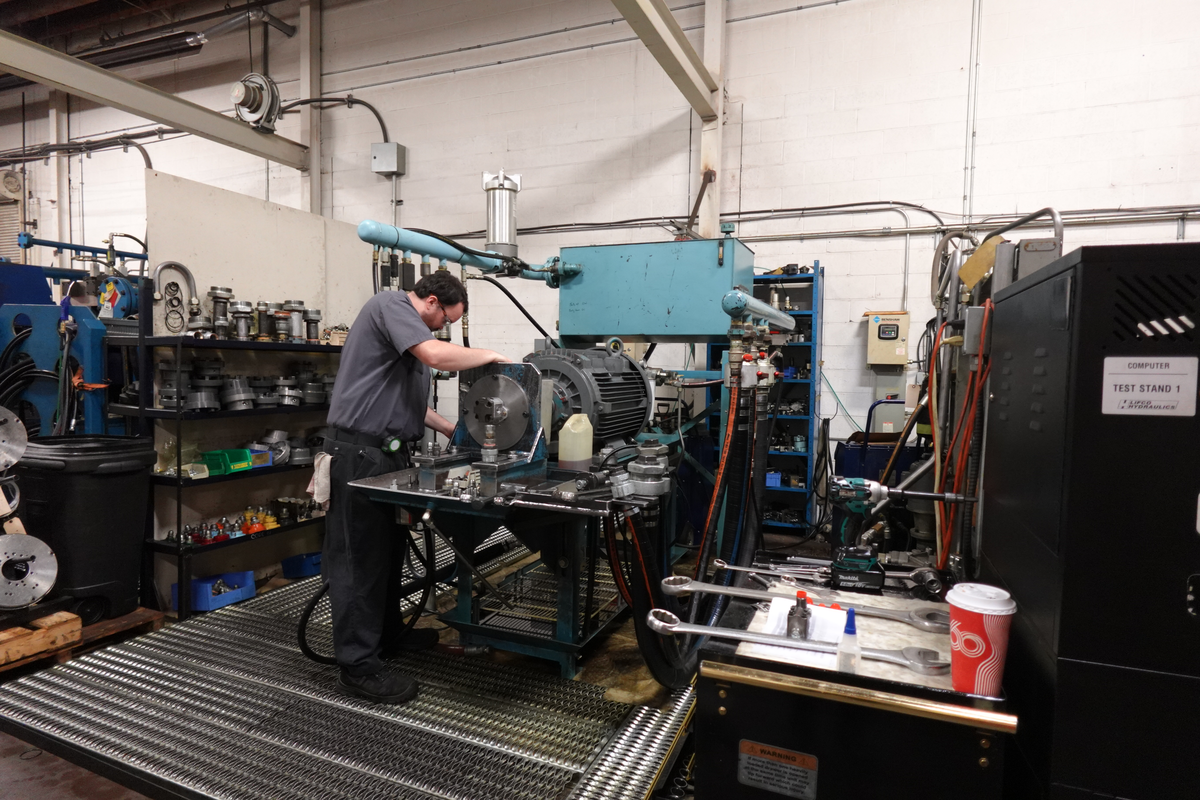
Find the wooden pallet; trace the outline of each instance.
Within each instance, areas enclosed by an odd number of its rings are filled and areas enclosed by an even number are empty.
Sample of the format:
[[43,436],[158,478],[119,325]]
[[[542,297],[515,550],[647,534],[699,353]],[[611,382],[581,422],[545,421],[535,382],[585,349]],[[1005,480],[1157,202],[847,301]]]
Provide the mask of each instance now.
[[0,673],[43,659],[52,659],[54,663],[64,663],[83,651],[114,643],[124,638],[156,630],[162,627],[164,614],[141,607],[129,614],[84,627],[76,615],[65,612],[59,612],[31,622],[25,627],[0,631]]

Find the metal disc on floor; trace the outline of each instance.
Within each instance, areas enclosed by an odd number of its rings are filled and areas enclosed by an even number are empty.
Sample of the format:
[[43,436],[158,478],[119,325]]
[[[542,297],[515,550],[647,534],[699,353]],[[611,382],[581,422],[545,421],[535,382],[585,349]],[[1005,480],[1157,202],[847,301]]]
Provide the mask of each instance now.
[[56,581],[58,568],[56,556],[47,544],[34,536],[19,534],[0,535],[0,610],[11,610],[22,609],[43,599],[52,589]]
[[0,405],[0,471],[6,470],[15,464],[24,453],[28,442],[26,429],[15,413]]

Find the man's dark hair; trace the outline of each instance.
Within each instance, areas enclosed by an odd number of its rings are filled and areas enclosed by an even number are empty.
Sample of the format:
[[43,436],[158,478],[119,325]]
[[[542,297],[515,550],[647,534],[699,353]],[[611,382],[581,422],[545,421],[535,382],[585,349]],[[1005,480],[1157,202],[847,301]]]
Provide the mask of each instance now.
[[424,299],[430,296],[436,296],[444,308],[463,303],[463,313],[468,312],[468,301],[466,289],[461,281],[447,270],[436,270],[432,274],[422,278],[414,285],[413,292],[419,298]]

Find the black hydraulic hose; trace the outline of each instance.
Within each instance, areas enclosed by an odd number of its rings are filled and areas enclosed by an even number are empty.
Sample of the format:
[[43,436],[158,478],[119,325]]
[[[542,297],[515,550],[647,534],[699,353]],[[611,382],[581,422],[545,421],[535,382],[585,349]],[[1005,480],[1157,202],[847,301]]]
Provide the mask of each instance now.
[[14,337],[5,347],[0,356],[0,370],[6,369],[9,361],[16,349],[27,339],[31,336],[33,328],[29,327],[17,332]]
[[[968,498],[977,496],[982,450],[984,403],[979,403],[977,408],[972,439],[969,446],[966,487],[964,493]],[[968,540],[968,534],[972,527],[971,521],[974,517],[975,507],[970,504],[962,504],[957,517],[957,547],[963,559],[963,566],[967,575],[975,575],[974,552],[973,543]]]
[[[751,483],[751,506],[748,510],[741,552],[737,554],[737,565],[747,567],[752,563],[755,552],[760,548],[762,535],[761,524],[762,512],[766,508],[765,493],[765,475],[771,436],[771,421],[767,412],[767,393],[756,394],[756,399],[761,397],[761,402],[756,409],[755,433],[749,470],[749,479]],[[747,573],[739,573],[742,577]]]
[[516,307],[539,332],[544,338],[553,341],[553,337],[549,334],[523,306],[511,292],[498,281],[488,276],[472,276],[472,280],[481,280],[489,283],[500,289],[512,302]]
[[379,111],[372,104],[352,96],[348,95],[343,97],[320,97],[297,100],[284,105],[280,109],[281,115],[291,111],[302,105],[317,104],[337,104],[344,103],[351,109],[356,103],[369,109],[375,116],[381,128],[381,134],[385,143],[390,142],[387,127]]
[[641,364],[646,365],[653,354],[657,346],[657,342],[651,342],[648,346],[641,359]]
[[[452,562],[441,570],[430,569],[435,560],[435,547],[432,531],[426,526],[423,537],[426,556],[422,556],[410,534],[405,533],[416,560],[424,566],[424,574],[404,584],[398,593],[401,598],[406,597],[418,590],[422,591],[422,596],[409,619],[402,627],[401,637],[408,634],[419,620],[422,610],[429,602],[437,583],[446,581],[454,571],[456,564]],[[300,650],[308,658],[318,663],[329,665],[337,665],[336,658],[321,655],[312,650],[307,641],[307,629],[309,621],[319,602],[329,589],[329,582],[323,582],[320,588],[303,610],[299,621],[297,639]]]
[[632,569],[633,573],[629,588],[631,596],[636,638],[642,655],[654,678],[666,688],[678,689],[690,684],[695,674],[698,660],[698,648],[686,646],[674,636],[664,637],[649,629],[646,620],[650,611],[657,607],[668,607],[660,588],[662,577],[644,525],[635,524],[630,518],[628,528],[633,547]]
[[488,259],[498,260],[510,265],[526,265],[518,258],[510,256],[505,256],[495,253],[477,250],[466,246],[442,234],[424,229],[414,228],[405,228],[410,231],[434,238],[446,244],[459,250],[465,254]]
[[732,563],[734,559],[734,546],[738,528],[742,520],[746,501],[745,492],[749,457],[748,446],[750,438],[750,409],[753,404],[753,395],[747,392],[739,400],[732,422],[735,426],[727,470],[729,474],[729,484],[731,488],[727,496],[724,523],[720,553],[723,560]]

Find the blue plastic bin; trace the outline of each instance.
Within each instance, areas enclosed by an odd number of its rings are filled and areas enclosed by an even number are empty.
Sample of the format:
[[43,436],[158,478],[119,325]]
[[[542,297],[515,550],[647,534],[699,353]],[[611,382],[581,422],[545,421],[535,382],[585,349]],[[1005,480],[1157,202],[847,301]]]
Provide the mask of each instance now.
[[[254,571],[226,573],[195,579],[191,583],[192,611],[210,611],[255,596]],[[220,579],[224,579],[225,583],[231,587],[237,587],[232,591],[214,596],[211,588]],[[172,606],[178,610],[178,584],[172,584]]]
[[768,487],[780,487],[781,485],[782,474],[778,471],[768,471],[765,476],[765,485]]
[[321,570],[321,552],[315,552],[285,558],[281,560],[282,571],[285,578],[294,579],[309,577],[319,574]]

